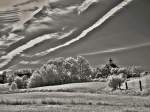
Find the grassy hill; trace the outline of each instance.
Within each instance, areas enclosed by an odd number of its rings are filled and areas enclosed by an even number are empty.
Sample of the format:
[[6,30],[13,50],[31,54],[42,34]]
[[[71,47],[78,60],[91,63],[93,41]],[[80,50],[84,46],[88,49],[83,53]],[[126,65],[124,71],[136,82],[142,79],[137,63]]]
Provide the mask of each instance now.
[[150,80],[150,76],[145,76],[145,77],[134,79],[130,81],[128,81],[128,85],[131,90],[140,91],[139,79],[140,81],[141,79],[142,84],[143,94],[148,95],[150,94],[150,82],[149,84]]
[[70,84],[55,86],[50,86],[37,88],[33,89],[29,92],[22,93],[4,94],[0,94],[0,111],[3,112],[16,112],[20,111],[31,112],[47,112],[51,111],[56,112],[86,112],[92,112],[90,111],[99,112],[99,111],[106,112],[111,112],[109,111],[116,112],[134,112],[132,111],[141,112],[149,112],[150,108],[150,105],[149,96],[137,96],[117,95],[103,94],[95,93],[95,91],[103,91],[105,87],[106,87],[105,82],[92,82],[88,83],[80,83]]

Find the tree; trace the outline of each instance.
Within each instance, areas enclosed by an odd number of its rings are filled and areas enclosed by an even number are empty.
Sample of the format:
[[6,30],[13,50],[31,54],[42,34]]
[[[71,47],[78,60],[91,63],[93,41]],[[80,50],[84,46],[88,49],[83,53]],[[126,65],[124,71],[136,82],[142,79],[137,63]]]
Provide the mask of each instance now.
[[79,81],[80,78],[79,73],[79,68],[78,63],[76,59],[71,57],[67,57],[69,58],[66,58],[65,62],[66,61],[65,69],[67,66],[67,69],[66,69],[69,74],[70,78],[71,78],[71,82],[74,82]]
[[13,82],[10,87],[9,89],[12,91],[16,90],[17,88],[18,90],[17,85],[15,82]]
[[104,78],[106,78],[110,75],[110,71],[109,67],[105,66],[107,65],[102,65],[100,68],[101,76]]
[[141,66],[133,66],[130,68],[131,74],[132,72],[132,77],[140,77],[140,74],[145,71],[143,69]]
[[112,88],[112,90],[116,90],[117,88],[121,89],[120,88],[122,84],[123,82],[124,84],[125,78],[123,74],[121,74],[118,76],[115,74],[109,77],[108,86]]
[[22,78],[17,76],[18,77],[15,77],[14,81],[16,84],[18,89],[23,89],[24,85]]
[[92,74],[92,69],[88,61],[83,57],[80,56],[76,59],[71,57],[65,58],[67,59],[61,58],[57,58],[49,60],[48,63],[43,65],[39,70],[34,72],[29,81],[28,86],[29,87],[37,87],[42,86],[55,85],[67,83],[74,82],[78,82],[85,81],[89,80],[89,78]]
[[77,61],[79,68],[79,70],[80,78],[84,80],[90,79],[89,78],[92,74],[92,68],[89,63],[87,59],[86,59],[82,56],[77,56]]
[[29,88],[40,87],[44,85],[43,82],[41,74],[40,75],[39,71],[34,71],[32,75],[29,80],[28,85]]

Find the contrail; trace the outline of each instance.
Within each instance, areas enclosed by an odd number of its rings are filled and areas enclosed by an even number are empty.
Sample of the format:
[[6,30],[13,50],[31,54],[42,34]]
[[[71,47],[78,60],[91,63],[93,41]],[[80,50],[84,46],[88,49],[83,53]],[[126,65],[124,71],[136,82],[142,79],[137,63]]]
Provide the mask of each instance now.
[[83,31],[80,35],[73,39],[59,46],[57,46],[53,48],[51,48],[43,52],[41,52],[34,55],[37,56],[43,56],[48,54],[49,53],[61,48],[68,46],[73,43],[81,39],[82,38],[83,38],[89,33],[95,29],[100,26],[105,22],[111,17],[119,11],[124,7],[128,5],[129,3],[133,1],[134,0],[125,0],[123,1],[109,11],[101,18],[94,24],[90,27]]
[[[36,54],[38,56],[40,55],[41,56],[45,55],[58,49],[68,46],[73,43],[81,39],[82,38],[84,38],[87,34],[103,24],[105,22],[111,17],[119,11],[125,6],[129,4],[129,3],[133,1],[134,0],[124,0],[124,1],[120,3],[109,11],[101,18],[94,24],[90,27],[83,31],[80,35],[73,39],[59,46],[57,46],[53,48],[47,50],[43,52]],[[0,59],[5,61],[1,62],[3,63],[0,63],[0,68],[1,68],[8,64],[13,58],[14,57],[22,52],[27,49],[30,48],[39,43],[42,41],[47,40],[44,38],[42,37],[44,36],[40,37],[30,41],[26,44],[17,48],[14,50],[10,52],[6,55],[2,56]],[[45,38],[49,38],[48,36]],[[70,35],[69,33],[68,35]]]
[[[6,55],[2,56],[0,59],[3,60],[5,60],[1,63],[0,64],[0,68],[1,68],[9,63],[15,56],[19,54],[25,50],[26,50],[44,41],[49,39],[54,38],[56,37],[57,33],[53,33],[55,34],[47,34],[43,36],[41,36],[32,40],[31,40],[27,43],[17,48],[10,52]],[[72,35],[72,32],[76,29],[74,29],[72,30],[67,33],[62,34],[60,37],[61,38],[68,37],[71,33]]]
[[99,54],[112,53],[121,51],[134,49],[142,47],[149,46],[150,45],[150,41],[149,43],[146,43],[135,45],[124,47],[111,49],[105,50],[94,52],[88,53],[80,54],[78,55],[86,56]]
[[88,6],[89,7],[94,3],[100,2],[97,0],[85,0],[82,4],[82,5],[78,7],[78,14],[80,14],[86,10],[87,8],[88,10]]

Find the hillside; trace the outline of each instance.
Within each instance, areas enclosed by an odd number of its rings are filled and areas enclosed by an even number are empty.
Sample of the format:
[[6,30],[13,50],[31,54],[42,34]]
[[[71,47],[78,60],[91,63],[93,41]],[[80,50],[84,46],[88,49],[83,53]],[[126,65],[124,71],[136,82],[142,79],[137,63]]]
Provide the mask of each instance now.
[[[31,112],[50,112],[48,111],[61,112],[63,111],[68,112],[76,112],[74,111],[81,112],[89,112],[93,111],[98,112],[100,111],[105,112],[111,112],[109,111],[116,112],[135,112],[133,111],[140,112],[149,112],[150,108],[150,102],[149,98],[150,96],[135,96],[129,95],[131,96],[121,94],[119,95],[102,94],[102,92],[106,86],[105,83],[107,82],[89,82],[87,83],[78,83],[61,85],[55,86],[51,86],[35,88],[31,90],[28,90],[28,92],[15,93],[11,94],[12,93],[6,94],[0,94],[0,111],[3,112],[16,112],[20,111]],[[128,82],[130,89],[135,86]],[[114,91],[117,92],[113,94],[118,94],[122,91]]]

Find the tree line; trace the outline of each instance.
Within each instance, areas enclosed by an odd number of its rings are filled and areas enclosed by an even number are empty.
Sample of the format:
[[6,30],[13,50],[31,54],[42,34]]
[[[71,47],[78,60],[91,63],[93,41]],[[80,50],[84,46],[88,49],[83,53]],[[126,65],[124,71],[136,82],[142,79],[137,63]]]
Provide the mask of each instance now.
[[[24,69],[8,72],[5,71],[3,74],[5,80],[3,80],[3,83],[9,83],[11,89],[19,89],[30,88],[46,86],[53,85],[57,85],[70,83],[85,82],[89,81],[93,81],[96,79],[110,79],[109,82],[110,87],[112,87],[115,80],[115,82],[119,80],[115,88],[117,88],[117,86],[125,81],[125,79],[133,77],[141,77],[139,76],[144,75],[149,74],[146,72],[140,67],[135,66],[125,67],[114,66],[114,63],[107,63],[107,64],[96,67],[92,67],[89,62],[85,57],[81,56],[77,56],[76,58],[71,57],[67,57],[67,58],[62,57],[51,59],[45,64],[40,68],[36,70],[28,69]],[[110,77],[111,75],[111,79]]]

